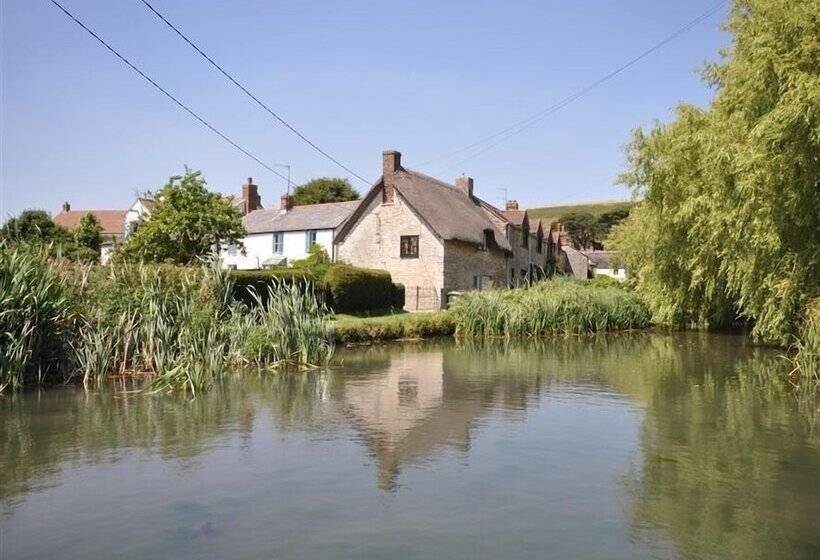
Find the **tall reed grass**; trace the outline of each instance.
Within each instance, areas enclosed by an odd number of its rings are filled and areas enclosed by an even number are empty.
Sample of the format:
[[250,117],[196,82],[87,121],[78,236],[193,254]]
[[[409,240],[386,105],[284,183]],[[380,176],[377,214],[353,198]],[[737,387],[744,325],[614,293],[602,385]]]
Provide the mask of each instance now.
[[49,261],[44,254],[17,247],[0,249],[0,390],[18,390],[26,384],[62,380],[75,374],[88,384],[118,373],[146,376],[152,391],[181,390],[194,395],[211,387],[223,373],[249,365],[278,368],[312,366],[326,364],[333,352],[330,313],[311,286],[274,284],[262,302],[250,308],[232,299],[233,285],[229,273],[209,263],[196,268],[130,264],[107,267],[79,267],[58,261]]
[[561,334],[578,334],[644,328],[650,324],[651,315],[649,310],[633,293],[618,287],[610,287],[561,279],[555,279],[534,284],[527,288],[508,290],[489,290],[464,294],[453,304],[453,311],[456,318],[456,334],[469,337],[501,337],[524,336],[530,337]]

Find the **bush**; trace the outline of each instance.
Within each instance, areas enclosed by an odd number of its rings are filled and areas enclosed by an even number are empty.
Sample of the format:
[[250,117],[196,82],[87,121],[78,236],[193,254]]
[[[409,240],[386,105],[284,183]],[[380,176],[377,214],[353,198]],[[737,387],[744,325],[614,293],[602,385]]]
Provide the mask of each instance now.
[[331,297],[331,307],[338,313],[355,313],[364,311],[404,307],[404,290],[403,286],[393,284],[390,273],[386,271],[360,268],[342,264],[337,264],[330,268],[325,276],[325,281]]
[[230,275],[233,281],[233,299],[252,307],[258,303],[254,293],[261,296],[261,303],[266,303],[270,287],[283,284],[288,285],[295,284],[299,286],[304,286],[309,283],[318,285],[318,279],[309,271],[302,269],[292,269],[283,267],[263,270],[232,271]]

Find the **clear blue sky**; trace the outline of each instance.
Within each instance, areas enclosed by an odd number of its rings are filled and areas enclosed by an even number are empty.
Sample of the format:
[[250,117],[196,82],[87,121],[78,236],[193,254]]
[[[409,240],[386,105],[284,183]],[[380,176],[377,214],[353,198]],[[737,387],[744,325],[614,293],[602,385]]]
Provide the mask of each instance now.
[[[379,177],[382,149],[400,149],[405,166],[435,174],[460,158],[423,166],[418,163],[469,144],[540,110],[597,79],[716,4],[716,0],[663,1],[649,0],[560,0],[484,2],[271,1],[153,0],[153,4],[254,92],[314,141],[368,179]],[[203,171],[212,189],[237,193],[245,177],[253,175],[265,201],[272,202],[285,190],[284,182],[230,147],[152,88],[45,0],[2,0],[2,154],[0,218],[32,206],[56,212],[65,199],[75,208],[125,208],[137,190],[157,187],[186,165]],[[613,180],[624,164],[622,147],[634,127],[669,118],[671,109],[681,101],[705,104],[712,94],[695,73],[705,60],[717,60],[717,50],[729,41],[720,28],[725,9],[613,80],[488,153],[440,176],[451,181],[461,171],[474,176],[478,194],[497,203],[501,186],[527,207],[552,202],[623,198],[629,194]],[[346,175],[256,107],[167,28],[137,0],[62,0],[63,4],[151,76],[220,129],[267,162],[292,164],[295,182],[322,175]]]

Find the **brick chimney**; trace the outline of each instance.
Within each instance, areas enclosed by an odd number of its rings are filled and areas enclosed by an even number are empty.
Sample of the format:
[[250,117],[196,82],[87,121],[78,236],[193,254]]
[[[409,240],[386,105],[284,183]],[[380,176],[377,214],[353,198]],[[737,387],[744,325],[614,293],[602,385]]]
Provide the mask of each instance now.
[[252,177],[247,177],[247,183],[242,185],[242,197],[244,201],[244,207],[245,213],[249,213],[260,208],[261,208],[261,198],[258,193],[258,186],[253,183]]
[[401,156],[400,152],[393,150],[387,150],[383,152],[383,182],[384,186],[383,191],[383,203],[392,203],[395,198],[395,178],[396,174],[401,168]]
[[458,189],[465,193],[468,197],[473,198],[473,189],[474,183],[473,178],[463,174],[457,178],[456,177],[455,185]]
[[286,212],[292,209],[294,205],[294,199],[292,195],[288,193],[281,195],[280,200],[280,212]]
[[511,199],[506,201],[506,210],[519,210],[519,204],[517,200]]
[[62,211],[65,212],[69,212],[71,208],[71,206],[69,202],[67,201],[62,204]]

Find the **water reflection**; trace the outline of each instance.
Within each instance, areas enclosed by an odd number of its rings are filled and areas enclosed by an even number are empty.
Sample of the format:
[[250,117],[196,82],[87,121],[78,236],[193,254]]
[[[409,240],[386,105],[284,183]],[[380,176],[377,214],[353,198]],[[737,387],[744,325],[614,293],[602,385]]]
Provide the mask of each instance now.
[[[75,388],[52,389],[0,399],[0,498],[5,526],[21,539],[11,551],[28,552],[26,522],[59,496],[55,491],[67,483],[94,492],[82,473],[106,465],[128,464],[130,470],[170,468],[237,494],[236,488],[256,488],[250,496],[222,498],[236,524],[233,533],[214,521],[220,516],[182,498],[166,514],[171,520],[197,518],[192,530],[186,524],[168,539],[210,539],[227,545],[234,536],[250,557],[261,551],[242,529],[285,514],[296,526],[325,524],[330,536],[315,539],[310,550],[292,544],[276,550],[280,556],[319,555],[362,538],[362,520],[390,535],[398,528],[372,510],[379,499],[368,494],[374,488],[399,500],[396,508],[407,508],[405,526],[423,518],[450,528],[440,539],[418,544],[430,557],[463,550],[465,535],[496,534],[499,550],[489,542],[472,557],[527,557],[540,546],[612,557],[653,557],[812,558],[820,554],[816,520],[820,518],[820,446],[817,441],[814,399],[798,398],[771,373],[783,369],[774,352],[753,347],[739,337],[689,334],[669,336],[644,335],[539,341],[526,344],[433,343],[379,347],[342,353],[331,372],[280,376],[242,374],[195,401],[166,397],[125,396],[114,390],[85,393]],[[345,512],[356,500],[376,500],[345,522]],[[323,510],[299,514],[315,499],[323,503]],[[432,491],[443,504],[436,507],[420,499]],[[462,512],[473,508],[483,516],[475,520]],[[166,537],[154,537],[159,557]],[[388,538],[379,551],[395,553]],[[356,457],[356,447],[370,459],[364,462]],[[288,485],[300,487],[300,493],[288,495]],[[234,460],[230,473],[219,464]],[[162,490],[173,500],[174,486]],[[141,547],[137,556],[151,556]]]

